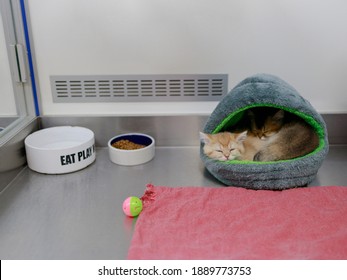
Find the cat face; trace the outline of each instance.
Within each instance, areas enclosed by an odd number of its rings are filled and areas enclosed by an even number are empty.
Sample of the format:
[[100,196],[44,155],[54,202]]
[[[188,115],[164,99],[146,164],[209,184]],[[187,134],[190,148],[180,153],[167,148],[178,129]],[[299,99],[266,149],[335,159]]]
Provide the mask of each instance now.
[[207,134],[200,132],[200,139],[204,144],[204,148],[203,148],[205,155],[213,159],[222,161],[233,160],[239,158],[244,149],[243,143],[247,136],[247,131],[240,133],[235,133],[225,132],[214,134]]
[[249,114],[251,126],[251,133],[255,136],[262,140],[266,140],[272,136],[273,136],[278,133],[278,132],[281,128],[283,124],[284,112],[283,110],[276,110],[278,111],[273,114],[268,114],[262,115],[258,113],[254,113],[253,111],[249,111],[248,116]]

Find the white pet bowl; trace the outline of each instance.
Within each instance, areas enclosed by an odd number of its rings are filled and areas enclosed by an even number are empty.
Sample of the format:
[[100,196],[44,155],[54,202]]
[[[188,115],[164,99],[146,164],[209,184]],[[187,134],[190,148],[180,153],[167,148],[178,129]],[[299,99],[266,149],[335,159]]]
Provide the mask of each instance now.
[[60,126],[40,130],[29,135],[25,140],[25,145],[27,160],[29,168],[40,173],[53,174],[59,174],[73,172],[84,168],[91,164],[96,159],[94,134],[91,130],[82,127]]
[[[121,134],[109,140],[108,144],[109,154],[110,160],[114,163],[121,165],[129,166],[142,164],[147,162],[154,158],[155,152],[155,142],[154,138],[148,135],[139,133],[129,133],[125,134]],[[131,150],[117,149],[111,145],[120,140],[128,140],[134,143],[139,144],[145,145],[145,147],[139,149]]]

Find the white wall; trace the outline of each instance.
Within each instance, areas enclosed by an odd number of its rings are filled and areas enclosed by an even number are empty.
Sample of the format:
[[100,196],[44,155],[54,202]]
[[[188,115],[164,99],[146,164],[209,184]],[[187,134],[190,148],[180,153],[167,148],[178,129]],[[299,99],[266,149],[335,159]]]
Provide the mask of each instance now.
[[0,116],[16,116],[17,114],[14,96],[14,92],[12,84],[12,79],[9,64],[8,56],[6,47],[4,31],[2,19],[0,13]]
[[53,103],[49,79],[49,75],[114,74],[191,74],[220,73],[229,74],[229,89],[247,76],[261,72],[278,75],[291,84],[322,113],[347,113],[347,1],[341,0],[320,1],[316,0],[261,0],[257,1],[245,0],[189,0],[73,0],[28,0],[31,23],[38,73],[39,88],[41,95],[43,115],[81,114],[110,115],[165,114],[209,114],[217,103],[172,103],[168,104],[146,103],[123,103],[65,104]]

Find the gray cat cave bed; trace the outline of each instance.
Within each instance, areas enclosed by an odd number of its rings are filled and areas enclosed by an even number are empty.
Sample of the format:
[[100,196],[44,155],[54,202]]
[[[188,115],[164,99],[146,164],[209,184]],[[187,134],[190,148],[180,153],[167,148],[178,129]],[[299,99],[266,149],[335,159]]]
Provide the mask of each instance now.
[[235,86],[219,103],[208,119],[204,128],[203,132],[212,134],[224,131],[236,124],[242,117],[244,112],[249,109],[256,107],[272,107],[284,110],[300,117],[313,127],[319,138],[319,146],[312,152],[304,156],[288,160],[274,161],[270,162],[240,161],[236,160],[230,161],[220,161],[209,158],[203,152],[203,143],[201,143],[200,156],[205,165],[206,169],[217,179],[225,185],[242,187],[254,189],[262,189],[279,190],[303,186],[308,184],[313,181],[320,167],[328,152],[329,146],[326,125],[322,117],[313,107],[310,103],[306,100],[290,85],[278,77],[266,74],[258,74],[245,79]]

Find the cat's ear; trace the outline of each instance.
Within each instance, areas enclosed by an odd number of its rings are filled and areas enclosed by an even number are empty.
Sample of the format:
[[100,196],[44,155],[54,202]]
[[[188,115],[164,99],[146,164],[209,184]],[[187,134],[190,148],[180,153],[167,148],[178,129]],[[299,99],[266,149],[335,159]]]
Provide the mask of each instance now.
[[247,115],[250,123],[249,122],[250,128],[253,131],[257,130],[257,126],[255,120],[255,113],[251,110],[250,109],[247,111]]
[[245,141],[247,137],[247,131],[245,131],[241,133],[236,137],[236,141],[239,143],[241,143]]
[[211,141],[208,135],[202,132],[198,133],[200,134],[200,141],[205,144],[211,143],[209,142]]
[[284,117],[284,111],[282,110],[278,110],[274,115],[272,118],[274,121],[278,122],[282,122]]

